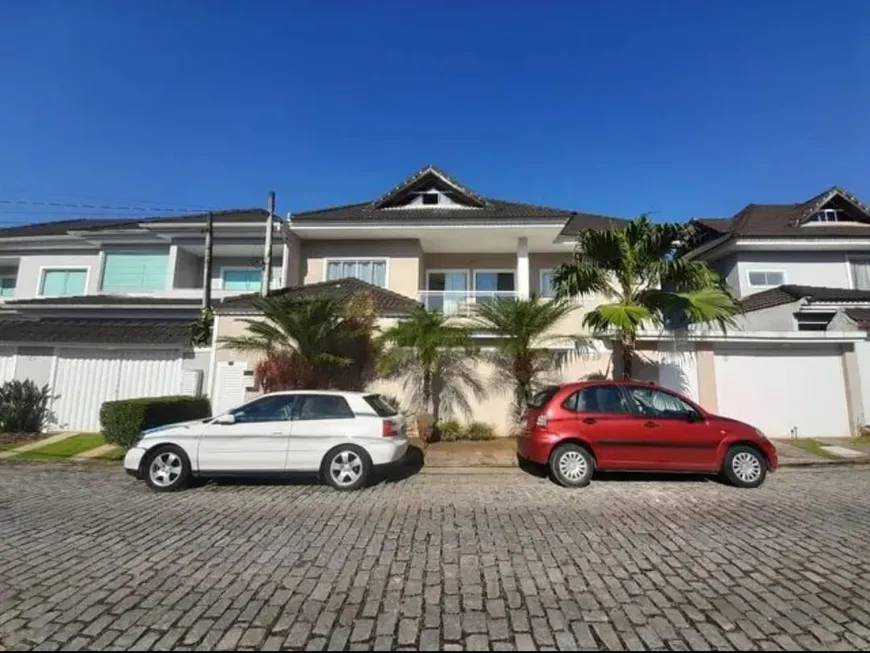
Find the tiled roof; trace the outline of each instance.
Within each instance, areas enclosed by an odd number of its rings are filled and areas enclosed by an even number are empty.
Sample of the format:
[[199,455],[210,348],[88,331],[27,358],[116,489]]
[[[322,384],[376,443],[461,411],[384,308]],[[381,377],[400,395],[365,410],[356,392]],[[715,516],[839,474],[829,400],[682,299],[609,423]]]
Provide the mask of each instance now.
[[[423,168],[374,201],[358,203],[296,213],[291,218],[291,223],[362,221],[427,221],[431,220],[480,221],[532,221],[566,223],[570,220],[575,224],[581,224],[578,230],[586,227],[597,228],[599,224],[620,219],[538,205],[483,197],[437,167],[430,165]],[[445,191],[459,206],[447,208],[407,208],[403,205],[413,194],[433,187]]]
[[849,308],[844,311],[848,317],[854,321],[859,328],[870,330],[870,308]]
[[790,303],[803,299],[816,303],[837,303],[870,302],[870,291],[839,288],[819,287],[796,285],[783,285],[750,295],[739,302],[740,312],[745,313]]
[[58,305],[69,306],[103,306],[110,307],[156,306],[194,308],[201,304],[201,300],[196,299],[122,295],[96,294],[98,295],[54,297],[42,297],[38,298],[6,301],[3,305],[20,306]]
[[559,235],[561,237],[572,236],[577,234],[584,230],[591,229],[599,230],[618,229],[625,227],[630,221],[625,219],[595,214],[585,213],[573,212],[565,225]]
[[[125,219],[95,218],[64,220],[17,226],[0,229],[0,238],[61,236],[73,231],[87,231],[107,229],[135,228],[141,224],[205,223],[207,213],[198,213],[173,216],[163,216]],[[245,222],[257,223],[266,220],[267,210],[255,208],[253,209],[233,209],[212,212],[213,223],[218,224]]]
[[[853,237],[870,238],[870,210],[859,200],[843,188],[833,187],[804,202],[789,204],[749,204],[731,218],[695,218],[692,222],[706,227],[712,232],[709,238],[696,249],[712,247],[714,241],[718,245],[736,238],[811,238],[815,239]],[[862,214],[867,224],[853,224],[821,223],[805,226],[806,221],[824,206],[833,206]]]
[[[269,296],[286,297],[301,301],[316,299],[332,299],[345,300],[366,292],[371,296],[375,310],[379,315],[386,316],[406,315],[420,306],[418,302],[401,294],[352,278],[281,289],[271,292]],[[255,293],[222,299],[215,307],[215,311],[252,308],[254,299],[259,296]]]
[[87,319],[50,319],[28,320],[0,318],[0,342],[37,343],[89,343],[143,345],[171,345],[188,346],[191,342],[190,321],[180,320],[131,320]]
[[365,220],[369,221],[408,220],[517,220],[566,221],[572,216],[572,212],[567,210],[522,203],[490,199],[486,199],[482,208],[390,208],[380,209],[368,202],[348,205],[294,214],[291,218],[291,224],[312,221],[348,221]]
[[384,208],[404,199],[409,192],[416,190],[424,190],[426,186],[434,185],[439,188],[447,187],[454,189],[460,197],[453,196],[454,200],[462,204],[470,204],[476,206],[483,206],[486,201],[482,196],[456,180],[443,170],[431,164],[425,166],[379,198],[372,203],[376,208]]

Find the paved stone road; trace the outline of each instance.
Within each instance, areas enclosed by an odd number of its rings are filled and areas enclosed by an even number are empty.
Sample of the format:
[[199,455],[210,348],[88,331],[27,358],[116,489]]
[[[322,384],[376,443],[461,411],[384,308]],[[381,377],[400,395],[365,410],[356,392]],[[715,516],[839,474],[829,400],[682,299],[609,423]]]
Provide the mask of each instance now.
[[174,495],[157,495],[113,469],[77,470],[5,464],[0,465],[0,648],[81,649],[380,649],[468,650],[557,649],[868,649],[870,638],[870,468],[779,472],[759,491],[741,491],[710,482],[666,481],[599,481],[583,491],[568,491],[521,472],[469,476],[421,475],[347,495],[312,485],[209,485]]

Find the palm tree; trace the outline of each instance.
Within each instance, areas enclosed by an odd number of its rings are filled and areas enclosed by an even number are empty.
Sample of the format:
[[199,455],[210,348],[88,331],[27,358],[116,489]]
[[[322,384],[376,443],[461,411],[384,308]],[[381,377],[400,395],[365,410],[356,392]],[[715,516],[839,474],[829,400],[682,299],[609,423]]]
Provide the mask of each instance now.
[[475,366],[476,354],[468,329],[459,326],[440,312],[427,310],[421,307],[417,309],[407,318],[386,329],[378,338],[379,344],[385,348],[379,367],[382,377],[402,379],[404,389],[412,405],[426,413],[431,413],[436,422],[443,414],[449,415],[456,409],[467,415],[471,413],[471,406],[465,393],[466,389],[477,398],[485,396],[485,389],[477,377]]
[[361,389],[373,374],[375,354],[372,332],[374,321],[373,313],[362,305],[366,298],[361,298],[354,302],[335,299],[314,299],[302,301],[280,296],[253,299],[253,306],[262,313],[262,317],[241,319],[247,326],[245,335],[221,338],[220,342],[226,347],[241,352],[260,354],[263,358],[258,365],[255,377],[258,387],[267,391],[297,388],[328,388]]
[[688,237],[686,227],[674,224],[654,224],[644,214],[622,229],[602,231],[585,230],[578,235],[572,262],[560,266],[553,274],[557,297],[565,298],[590,295],[604,296],[610,302],[599,305],[585,315],[583,324],[597,334],[616,332],[620,337],[624,378],[630,379],[638,332],[647,327],[675,328],[697,323],[715,323],[723,328],[732,323],[738,306],[727,289],[721,276],[701,261],[675,257],[676,248]]
[[472,323],[475,328],[496,336],[494,352],[487,357],[494,365],[501,380],[506,382],[513,387],[513,410],[515,419],[519,418],[527,400],[541,386],[542,378],[560,365],[560,357],[546,348],[549,343],[566,337],[553,334],[554,327],[575,308],[572,303],[559,299],[545,300],[533,295],[530,299],[517,299],[499,298],[476,305]]

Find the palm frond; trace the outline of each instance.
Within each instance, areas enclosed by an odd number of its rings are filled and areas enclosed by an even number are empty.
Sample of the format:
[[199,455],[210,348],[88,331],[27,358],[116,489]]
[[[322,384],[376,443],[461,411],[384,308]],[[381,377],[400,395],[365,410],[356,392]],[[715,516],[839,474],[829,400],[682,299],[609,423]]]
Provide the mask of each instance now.
[[654,323],[659,320],[658,313],[643,304],[602,304],[589,311],[584,317],[583,324],[595,334],[601,334],[612,330],[621,333],[635,333],[646,324]]

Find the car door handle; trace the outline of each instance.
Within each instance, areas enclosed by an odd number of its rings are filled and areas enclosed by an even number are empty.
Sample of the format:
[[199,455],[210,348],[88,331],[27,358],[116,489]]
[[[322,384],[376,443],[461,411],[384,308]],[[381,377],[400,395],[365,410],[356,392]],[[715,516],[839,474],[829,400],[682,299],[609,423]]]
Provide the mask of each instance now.
[[594,418],[588,417],[582,420],[583,423],[588,424],[593,424],[597,422],[598,421]]
[[655,422],[653,421],[649,421],[645,423],[645,426],[648,428],[658,428],[659,425]]

